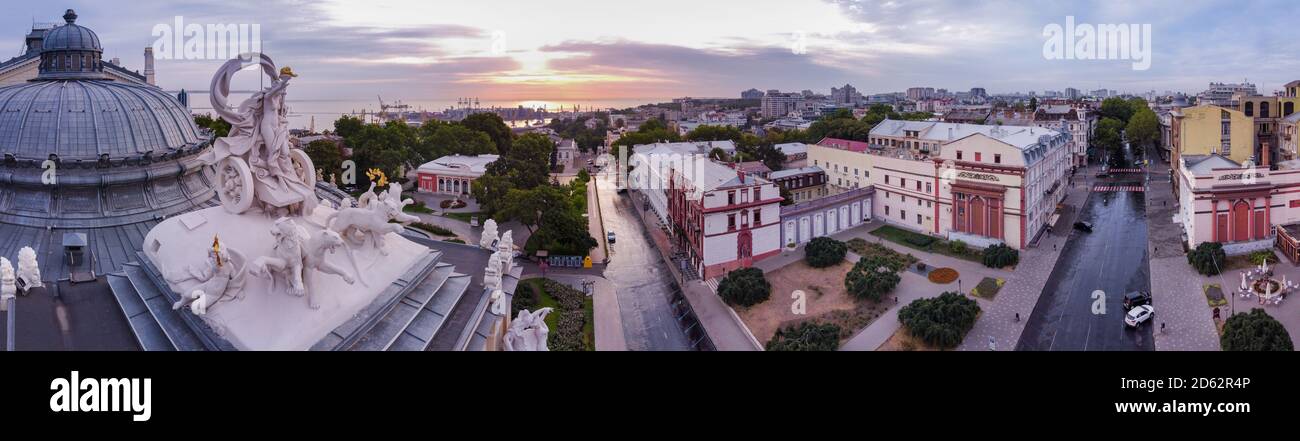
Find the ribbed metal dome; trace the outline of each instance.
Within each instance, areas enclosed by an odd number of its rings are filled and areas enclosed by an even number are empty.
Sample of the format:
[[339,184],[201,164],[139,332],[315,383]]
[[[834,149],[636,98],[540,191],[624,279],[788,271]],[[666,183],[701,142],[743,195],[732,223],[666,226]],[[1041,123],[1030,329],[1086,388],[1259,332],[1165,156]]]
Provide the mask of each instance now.
[[89,29],[75,24],[77,14],[69,8],[63,17],[67,21],[65,25],[56,27],[46,32],[43,42],[43,50],[88,50],[102,52],[102,47],[96,33]]
[[105,155],[113,159],[151,154],[155,157],[178,149],[195,147],[203,141],[187,110],[176,99],[155,87],[103,80],[62,80],[58,81],[38,81],[0,89],[0,155],[12,155],[17,159],[44,160],[55,154],[62,160],[99,160]]

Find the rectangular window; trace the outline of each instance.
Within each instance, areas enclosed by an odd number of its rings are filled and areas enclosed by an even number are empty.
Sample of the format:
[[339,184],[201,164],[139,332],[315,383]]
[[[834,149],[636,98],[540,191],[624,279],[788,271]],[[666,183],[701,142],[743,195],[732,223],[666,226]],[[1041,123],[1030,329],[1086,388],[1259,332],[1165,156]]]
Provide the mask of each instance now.
[[1001,164],[1001,155],[999,154],[995,154],[994,157],[994,163],[999,164]]
[[918,225],[922,224],[922,215],[918,214],[916,215],[917,223]]
[[900,182],[899,186],[905,188],[906,186],[906,179],[904,178],[900,178]]
[[890,213],[890,208],[889,206],[885,206],[885,214],[888,216]]
[[762,217],[761,208],[754,209],[754,214],[753,225],[756,227],[762,225]]
[[890,176],[886,175],[885,178],[885,184],[888,185],[890,184]]
[[916,183],[915,188],[916,186],[916,191],[921,191],[921,182],[918,180]]
[[900,219],[906,220],[906,210],[900,210]]
[[928,193],[932,193],[932,183],[928,182],[926,184],[926,189],[925,191],[928,195]]
[[736,196],[735,191],[728,191],[727,196],[727,201],[728,205],[734,205],[736,202]]
[[982,160],[981,157],[981,152],[975,152],[975,160],[976,162],[980,162]]
[[727,227],[728,231],[734,231],[736,228],[736,214],[729,214],[727,217],[728,221],[728,225]]
[[963,158],[963,152],[961,151],[956,151],[956,159],[958,160],[962,160]]

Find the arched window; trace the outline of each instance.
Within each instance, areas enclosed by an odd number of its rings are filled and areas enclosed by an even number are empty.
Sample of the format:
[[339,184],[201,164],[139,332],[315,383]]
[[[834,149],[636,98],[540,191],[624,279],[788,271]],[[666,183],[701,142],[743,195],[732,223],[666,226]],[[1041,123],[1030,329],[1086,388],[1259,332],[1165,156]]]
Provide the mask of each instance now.
[[1260,102],[1260,118],[1270,118],[1270,106],[1268,102]]
[[1254,103],[1252,102],[1246,102],[1244,108],[1244,112],[1246,116],[1254,116]]

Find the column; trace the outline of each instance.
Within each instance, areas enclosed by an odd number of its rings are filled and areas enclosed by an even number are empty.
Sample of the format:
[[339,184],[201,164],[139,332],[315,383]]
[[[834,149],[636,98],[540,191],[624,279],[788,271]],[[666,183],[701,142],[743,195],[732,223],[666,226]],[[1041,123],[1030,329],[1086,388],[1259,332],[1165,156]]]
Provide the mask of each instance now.
[[[1222,242],[1219,237],[1219,224],[1218,226],[1219,219],[1217,215],[1218,203],[1218,199],[1212,199],[1212,241],[1217,242]],[[1195,240],[1194,232],[1190,232],[1193,235],[1192,240]],[[1193,204],[1193,214],[1194,212],[1194,202]]]

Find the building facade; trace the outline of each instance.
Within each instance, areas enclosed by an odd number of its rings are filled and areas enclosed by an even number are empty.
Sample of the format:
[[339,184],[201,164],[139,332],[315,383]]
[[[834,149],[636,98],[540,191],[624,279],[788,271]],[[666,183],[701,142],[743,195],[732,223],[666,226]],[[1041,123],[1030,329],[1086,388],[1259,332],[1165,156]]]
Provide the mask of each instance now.
[[819,167],[803,167],[805,168],[780,170],[769,174],[768,178],[779,187],[789,193],[791,202],[795,204],[809,201],[823,197],[827,195],[826,186],[826,173]]
[[915,124],[887,120],[872,131],[870,143],[861,149],[855,142],[828,139],[810,147],[809,160],[827,172],[829,195],[859,188],[872,188],[872,217],[912,231],[959,240],[978,246],[1000,243],[1024,249],[1032,239],[1055,221],[1056,206],[1064,197],[1064,188],[1072,162],[1069,134],[1031,126],[1010,127],[926,122]]
[[472,196],[472,183],[486,172],[487,165],[498,159],[499,155],[479,155],[475,156],[455,155],[442,157],[421,165],[416,171],[418,191],[425,193],[443,194],[463,196]]
[[1254,161],[1254,124],[1251,118],[1239,110],[1210,105],[1199,105],[1173,111],[1171,125],[1173,148],[1172,164],[1177,164],[1181,155],[1220,155],[1240,164]]
[[635,155],[630,161],[634,168],[629,177],[629,187],[640,195],[668,229],[673,242],[673,251],[684,255],[692,271],[705,279],[719,277],[732,270],[749,267],[756,262],[780,252],[780,190],[771,181],[753,176],[711,160],[689,143],[640,145],[633,148]]

